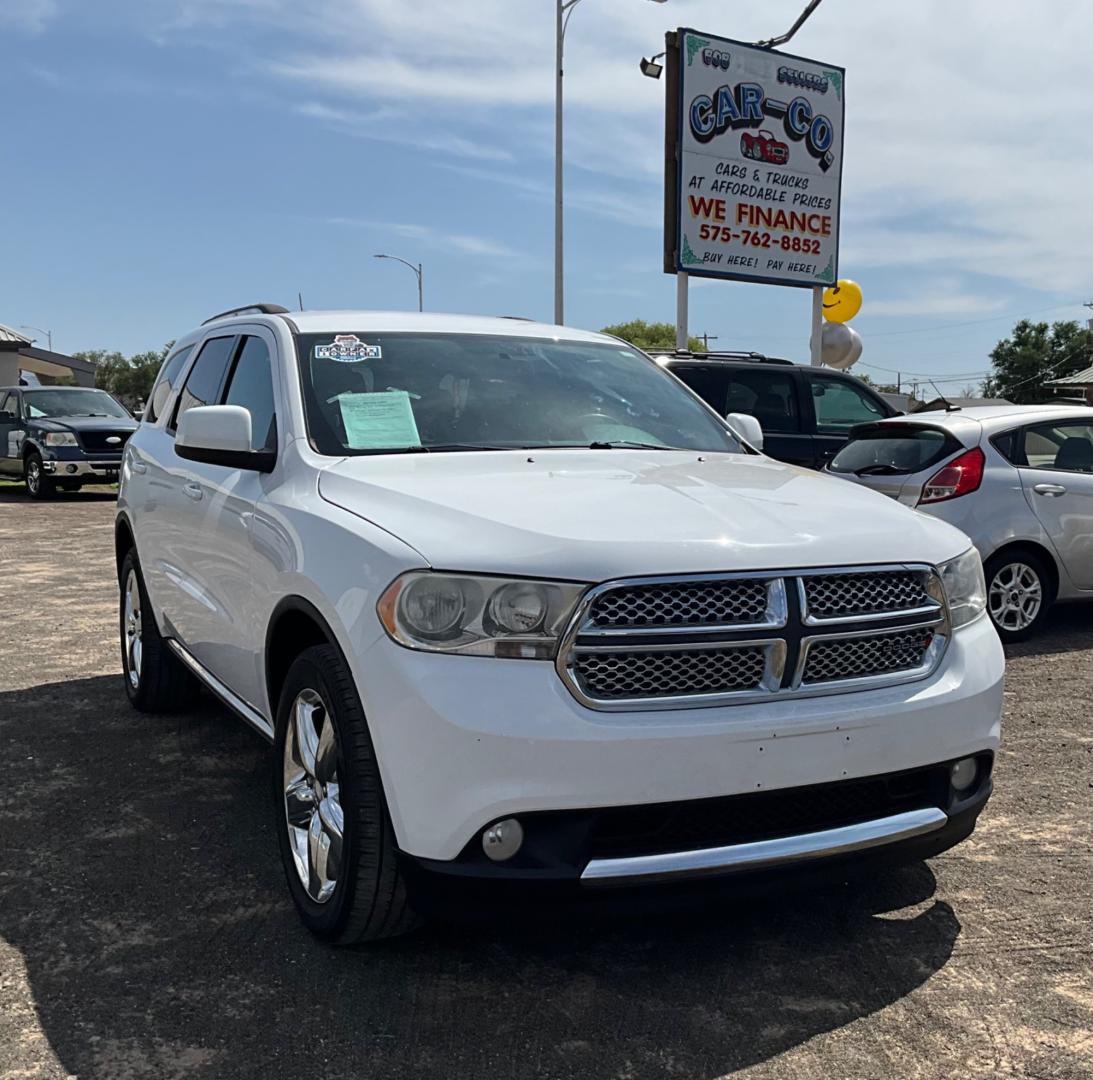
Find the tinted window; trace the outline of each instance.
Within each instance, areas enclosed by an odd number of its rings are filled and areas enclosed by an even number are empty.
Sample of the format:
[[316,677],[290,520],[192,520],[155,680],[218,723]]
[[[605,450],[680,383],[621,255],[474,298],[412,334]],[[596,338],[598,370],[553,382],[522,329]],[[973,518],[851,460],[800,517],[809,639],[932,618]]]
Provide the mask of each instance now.
[[178,420],[189,408],[217,404],[236,338],[232,337],[213,338],[205,343],[191,369],[181,393],[175,410],[173,426],[177,427]]
[[494,449],[643,444],[708,451],[741,452],[735,437],[690,393],[648,358],[623,344],[500,335],[457,334],[353,333],[350,327],[344,334],[300,334],[297,345],[310,439],[320,452],[329,455],[425,450]]
[[886,417],[886,412],[865,390],[848,381],[818,375],[811,376],[812,394],[817,430],[837,433],[846,431],[856,425]]
[[728,411],[725,407],[727,380],[727,371],[710,366],[686,365],[673,365],[668,369],[704,400],[717,412],[722,416]]
[[840,449],[828,467],[834,472],[864,475],[891,475],[915,473],[933,466],[960,449],[960,444],[946,432],[921,426],[885,424],[855,431],[846,445]]
[[16,395],[12,392],[0,395],[0,412],[9,412],[15,415],[18,410],[18,403]]
[[145,415],[146,419],[154,422],[159,418],[174,387],[181,371],[193,348],[192,346],[187,346],[168,356],[161,368],[148,400]]
[[274,449],[276,445],[273,386],[269,351],[264,341],[259,337],[249,336],[244,339],[244,343],[235,365],[224,404],[243,406],[250,411],[252,420],[252,449]]
[[25,418],[79,416],[92,416],[131,419],[131,414],[105,391],[90,388],[24,391],[23,396],[23,409]]
[[730,371],[729,384],[725,413],[739,412],[754,416],[767,432],[799,432],[800,422],[794,375],[774,369],[757,367],[753,370]]
[[1022,463],[1030,467],[1066,471],[1093,472],[1093,422],[1046,422],[1024,430]]

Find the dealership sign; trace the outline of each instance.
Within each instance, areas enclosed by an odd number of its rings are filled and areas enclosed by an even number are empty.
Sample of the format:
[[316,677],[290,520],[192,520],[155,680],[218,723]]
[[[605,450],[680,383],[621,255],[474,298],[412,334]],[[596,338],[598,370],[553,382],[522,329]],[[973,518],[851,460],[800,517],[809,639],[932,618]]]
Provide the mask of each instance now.
[[833,284],[838,278],[838,243],[844,119],[844,72],[843,68],[685,29],[669,36],[666,175],[665,271],[804,287]]

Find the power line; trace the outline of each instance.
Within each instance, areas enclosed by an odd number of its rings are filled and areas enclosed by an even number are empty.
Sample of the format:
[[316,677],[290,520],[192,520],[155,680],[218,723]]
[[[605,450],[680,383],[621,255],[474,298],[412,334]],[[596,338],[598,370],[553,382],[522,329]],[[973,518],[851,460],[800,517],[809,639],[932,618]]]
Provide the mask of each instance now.
[[882,336],[893,336],[920,333],[926,333],[969,326],[981,325],[993,322],[1015,318],[1019,320],[1035,314],[1078,306],[1078,301],[1049,306],[1022,313],[1007,313],[988,318],[952,323],[938,324],[928,327],[917,327],[888,331],[872,332],[868,335],[870,338]]

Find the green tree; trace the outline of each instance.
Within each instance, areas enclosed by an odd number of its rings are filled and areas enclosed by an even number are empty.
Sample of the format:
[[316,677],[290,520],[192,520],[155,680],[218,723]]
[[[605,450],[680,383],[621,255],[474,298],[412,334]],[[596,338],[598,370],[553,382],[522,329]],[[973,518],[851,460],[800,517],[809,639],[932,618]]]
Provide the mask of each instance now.
[[990,354],[994,374],[983,383],[984,396],[1003,398],[1021,404],[1051,401],[1051,390],[1044,385],[1047,380],[1070,375],[1093,364],[1093,333],[1075,321],[1059,321],[1049,326],[1046,322],[1033,323],[1023,319],[1015,325],[1011,336],[999,342]]
[[169,350],[172,343],[168,343],[162,349],[143,352],[127,357],[118,351],[90,350],[72,354],[78,358],[94,363],[96,367],[95,385],[106,390],[132,409],[147,399],[159,369]]
[[[619,337],[640,349],[674,349],[676,340],[676,327],[668,322],[650,323],[640,319],[603,328],[601,332]],[[692,352],[704,352],[702,339],[695,337],[688,337],[688,349]]]

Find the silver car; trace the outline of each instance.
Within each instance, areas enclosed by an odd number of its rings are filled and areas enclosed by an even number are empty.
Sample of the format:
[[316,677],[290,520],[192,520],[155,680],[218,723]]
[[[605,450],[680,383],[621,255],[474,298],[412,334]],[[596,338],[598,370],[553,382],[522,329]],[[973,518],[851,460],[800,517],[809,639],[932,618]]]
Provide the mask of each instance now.
[[970,537],[984,560],[990,614],[1003,641],[1023,640],[1039,630],[1053,602],[1093,598],[1093,410],[1080,406],[997,406],[908,415],[856,427],[827,469],[955,525]]

